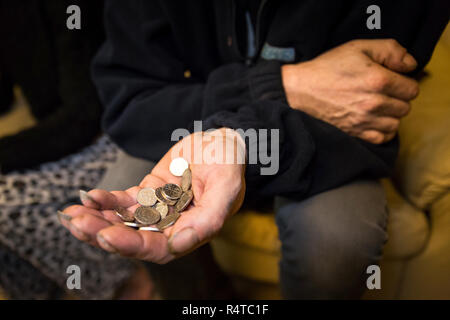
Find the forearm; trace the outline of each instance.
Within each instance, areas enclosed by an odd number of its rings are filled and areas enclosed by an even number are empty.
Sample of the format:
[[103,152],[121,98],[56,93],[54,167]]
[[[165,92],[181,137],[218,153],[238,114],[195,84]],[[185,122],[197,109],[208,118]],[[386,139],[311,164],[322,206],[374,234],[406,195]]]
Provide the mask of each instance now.
[[[234,112],[226,111],[218,113],[212,116],[205,122],[204,129],[223,127],[241,129],[252,138],[246,140],[247,156],[246,175],[247,189],[250,194],[261,196],[283,195],[297,199],[301,199],[341,185],[353,179],[365,177],[378,178],[389,175],[392,166],[394,162],[397,150],[397,141],[382,145],[374,145],[352,137],[344,133],[333,126],[312,117],[304,113],[277,102],[265,101],[246,106]],[[252,158],[258,161],[250,162]],[[265,130],[268,135],[262,134]],[[252,129],[256,135],[251,134]]]

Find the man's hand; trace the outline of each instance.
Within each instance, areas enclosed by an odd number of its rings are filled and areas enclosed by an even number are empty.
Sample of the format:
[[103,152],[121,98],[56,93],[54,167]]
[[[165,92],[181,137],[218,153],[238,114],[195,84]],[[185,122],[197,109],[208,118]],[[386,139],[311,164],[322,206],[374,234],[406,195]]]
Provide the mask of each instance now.
[[408,114],[410,107],[409,101],[415,98],[419,91],[418,83],[414,80],[400,74],[413,71],[417,66],[415,59],[395,40],[355,40],[335,48],[308,62],[286,65],[282,66],[282,78],[288,102],[291,107],[302,111],[314,117],[329,123],[350,135],[360,138],[375,144],[383,143],[393,138],[397,132],[400,118]]
[[[64,226],[70,230],[75,237],[111,252],[116,252],[126,256],[158,263],[167,263],[176,257],[188,253],[211,239],[221,228],[225,220],[231,215],[238,211],[243,201],[245,191],[244,164],[221,164],[227,155],[245,152],[242,145],[233,140],[234,148],[223,149],[226,152],[209,152],[208,164],[203,163],[197,164],[192,161],[199,152],[203,153],[220,139],[224,147],[227,139],[235,139],[236,137],[214,135],[214,136],[197,133],[200,143],[195,144],[192,134],[176,144],[143,180],[140,185],[124,191],[115,191],[93,190],[83,197],[83,206],[77,205],[69,207],[60,215],[60,219]],[[138,206],[136,199],[137,193],[141,188],[150,187],[155,189],[167,183],[180,183],[181,178],[173,176],[169,171],[169,166],[171,162],[174,148],[189,162],[192,173],[192,188],[194,195],[194,204],[187,208],[173,226],[166,228],[162,234],[148,231],[138,231],[125,226],[112,210],[118,206],[122,206],[133,212]],[[215,132],[224,132],[225,128]]]

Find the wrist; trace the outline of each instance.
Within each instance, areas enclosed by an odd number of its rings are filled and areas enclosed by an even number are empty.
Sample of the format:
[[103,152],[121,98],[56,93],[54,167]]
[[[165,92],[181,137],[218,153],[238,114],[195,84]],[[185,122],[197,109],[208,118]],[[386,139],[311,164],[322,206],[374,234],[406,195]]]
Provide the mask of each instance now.
[[304,85],[301,81],[305,74],[304,67],[308,62],[296,64],[286,64],[281,67],[281,74],[283,86],[288,104],[292,108],[302,110],[301,95],[302,90],[304,89]]
[[245,166],[247,149],[246,146],[245,141],[237,131],[229,128],[221,128],[209,131],[196,132],[184,138],[171,149],[171,158],[184,157],[190,164],[197,164],[201,165],[206,164],[228,164]]
[[223,127],[212,131],[207,131],[203,133],[203,137],[207,140],[206,144],[209,146],[211,143],[215,143],[213,147],[216,152],[222,149],[222,159],[216,159],[226,164],[236,164],[245,165],[246,161],[247,154],[245,141],[241,135],[234,129],[228,128]]
[[293,83],[295,82],[294,78],[295,72],[295,65],[291,64],[286,64],[282,66],[281,67],[281,72],[282,82],[285,93],[286,99],[290,107],[292,107],[295,103],[295,97],[293,94]]

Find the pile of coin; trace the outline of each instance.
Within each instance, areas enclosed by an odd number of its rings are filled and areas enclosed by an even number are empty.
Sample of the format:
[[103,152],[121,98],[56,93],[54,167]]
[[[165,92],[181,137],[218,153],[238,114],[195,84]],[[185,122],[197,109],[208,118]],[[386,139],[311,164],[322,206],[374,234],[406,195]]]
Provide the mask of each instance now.
[[174,224],[191,202],[193,198],[193,191],[191,190],[192,178],[192,173],[186,160],[182,158],[177,158],[171,161],[169,169],[171,173],[175,176],[181,177],[181,185],[169,183],[161,187],[155,189],[151,188],[144,188],[139,191],[137,195],[137,201],[140,206],[136,209],[134,213],[124,208],[116,208],[115,212],[122,220],[125,225],[142,230],[159,232]]

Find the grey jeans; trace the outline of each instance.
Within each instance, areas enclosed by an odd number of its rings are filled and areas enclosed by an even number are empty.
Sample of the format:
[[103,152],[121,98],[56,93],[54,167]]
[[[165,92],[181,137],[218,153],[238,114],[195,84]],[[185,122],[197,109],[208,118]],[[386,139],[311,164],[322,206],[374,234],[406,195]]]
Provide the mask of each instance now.
[[[302,201],[294,201],[280,197],[275,200],[276,220],[282,245],[281,249],[280,274],[282,297],[289,299],[355,299],[360,298],[366,288],[366,270],[369,265],[377,264],[381,258],[383,246],[387,239],[386,225],[388,216],[385,195],[382,187],[378,181],[356,181],[343,186],[317,195]],[[149,269],[161,292],[163,297],[171,299],[206,299],[227,298],[231,293],[226,277],[214,263],[209,246],[204,246],[193,253],[163,266],[149,264]],[[98,187],[109,190],[120,190],[136,185],[153,167],[155,163],[131,157],[120,151],[117,163],[108,171]]]

